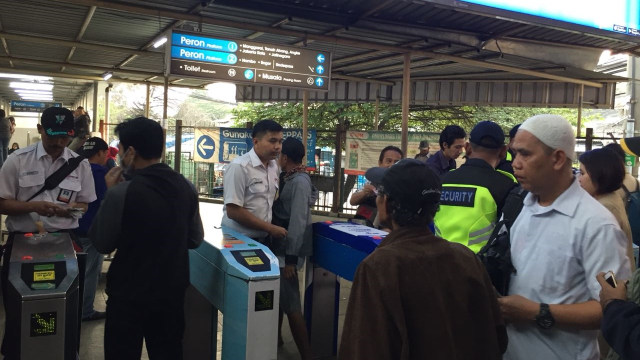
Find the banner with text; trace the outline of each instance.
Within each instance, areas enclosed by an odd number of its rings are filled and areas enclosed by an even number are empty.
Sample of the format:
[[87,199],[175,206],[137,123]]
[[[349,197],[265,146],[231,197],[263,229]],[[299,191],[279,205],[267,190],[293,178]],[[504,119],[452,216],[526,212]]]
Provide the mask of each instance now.
[[[364,174],[367,169],[378,166],[378,163],[381,150],[387,146],[391,145],[401,147],[401,132],[363,131],[347,131],[346,136],[345,161],[344,159],[345,170],[345,174],[354,175]],[[408,133],[408,151],[407,158],[413,158],[420,152],[419,147],[420,141],[428,141],[431,155],[439,150],[439,134],[435,133]]]
[[[253,146],[251,129],[225,128],[195,128],[195,142],[194,161],[199,162],[213,162],[227,163],[251,150]],[[307,139],[307,168],[315,169],[316,165],[315,160],[316,132],[314,129],[309,129]],[[283,129],[284,138],[292,137],[302,140],[302,129]]]

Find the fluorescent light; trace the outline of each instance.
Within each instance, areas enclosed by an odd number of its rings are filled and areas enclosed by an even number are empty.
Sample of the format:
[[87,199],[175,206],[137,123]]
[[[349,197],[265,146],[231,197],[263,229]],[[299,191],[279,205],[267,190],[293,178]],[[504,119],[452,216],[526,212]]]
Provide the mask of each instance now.
[[111,72],[106,72],[104,73],[103,73],[102,77],[104,81],[106,81],[110,79],[113,75],[113,73]]
[[18,82],[11,82],[9,86],[12,88],[17,89],[41,90],[46,90],[51,91],[53,88],[53,84],[36,83]]
[[24,100],[32,100],[49,101],[53,101],[53,99],[52,97],[40,96],[35,95],[33,96],[21,96],[21,99]]
[[154,49],[155,48],[158,48],[167,42],[167,37],[163,37],[159,39],[153,44]]
[[16,93],[20,96],[42,96],[51,97],[53,96],[52,93],[47,93],[29,92],[18,92],[20,93]]
[[28,75],[21,74],[5,73],[0,73],[0,78],[9,78],[18,79],[26,81],[30,80],[35,81],[48,81],[54,79],[51,77],[42,76]]

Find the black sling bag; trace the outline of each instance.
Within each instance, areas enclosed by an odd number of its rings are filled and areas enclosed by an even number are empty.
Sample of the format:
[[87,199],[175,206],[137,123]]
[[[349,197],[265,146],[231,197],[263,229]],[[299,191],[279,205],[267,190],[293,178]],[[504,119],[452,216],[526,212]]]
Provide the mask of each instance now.
[[503,214],[502,220],[497,223],[487,243],[477,254],[478,257],[485,267],[493,285],[500,295],[507,296],[511,274],[517,272],[511,261],[510,242],[510,230],[511,226],[519,214],[523,206],[523,201],[528,192],[519,186],[511,190],[506,199],[502,210]]
[[43,187],[41,188],[26,201],[30,201],[37,196],[43,192],[47,190],[51,190],[57,187],[70,173],[74,171],[85,158],[86,157],[80,156],[69,159],[65,164],[52,174],[46,178]]

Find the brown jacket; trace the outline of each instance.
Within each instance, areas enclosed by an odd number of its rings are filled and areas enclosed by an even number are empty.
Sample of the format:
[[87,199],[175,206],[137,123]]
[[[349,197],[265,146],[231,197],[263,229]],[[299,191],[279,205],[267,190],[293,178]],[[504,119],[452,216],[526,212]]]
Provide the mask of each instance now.
[[376,250],[359,265],[355,275],[347,310],[339,353],[339,360],[376,359],[403,360],[418,359],[468,360],[473,359],[500,359],[507,346],[506,330],[500,314],[495,292],[483,267],[474,254],[463,245],[448,242],[435,236],[426,228],[402,228],[391,232],[381,243]]

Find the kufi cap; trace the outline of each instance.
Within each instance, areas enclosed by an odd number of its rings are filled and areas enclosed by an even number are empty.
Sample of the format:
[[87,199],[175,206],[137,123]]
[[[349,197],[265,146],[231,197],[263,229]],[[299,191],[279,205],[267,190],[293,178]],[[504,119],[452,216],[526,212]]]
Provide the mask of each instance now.
[[558,149],[563,151],[570,160],[575,160],[575,138],[574,131],[570,123],[564,117],[557,115],[543,114],[534,116],[526,120],[520,127],[518,132],[524,130],[528,131],[543,143],[554,150]]

